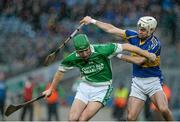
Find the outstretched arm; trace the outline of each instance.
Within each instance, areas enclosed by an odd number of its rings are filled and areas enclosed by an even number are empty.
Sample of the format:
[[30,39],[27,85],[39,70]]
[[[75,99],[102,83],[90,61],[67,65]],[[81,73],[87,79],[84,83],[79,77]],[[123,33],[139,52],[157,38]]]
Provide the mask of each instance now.
[[125,37],[125,30],[121,29],[116,27],[111,24],[99,21],[91,18],[92,17],[87,16],[83,18],[80,22],[80,23],[91,24],[95,24],[96,26],[109,33],[114,34],[122,38]]
[[51,85],[48,90],[44,91],[43,94],[45,94],[45,98],[46,98],[51,95],[52,91],[56,88],[59,82],[63,77],[64,76],[64,72],[58,70],[55,74]]
[[126,44],[122,44],[122,46],[123,50],[132,52],[136,53],[141,56],[145,57],[150,60],[153,61],[156,59],[156,55],[152,53],[150,53],[146,50],[142,50],[142,49],[136,46],[130,45],[132,44],[124,43]]
[[138,56],[131,56],[123,54],[118,54],[116,57],[124,61],[138,65],[142,65],[148,60],[144,57]]

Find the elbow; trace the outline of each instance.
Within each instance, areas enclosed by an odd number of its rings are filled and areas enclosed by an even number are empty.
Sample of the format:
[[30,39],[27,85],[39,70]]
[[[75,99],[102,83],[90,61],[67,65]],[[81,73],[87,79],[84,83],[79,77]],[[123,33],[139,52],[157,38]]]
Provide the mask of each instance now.
[[105,30],[106,32],[112,34],[113,33],[112,29],[109,29]]
[[111,34],[113,32],[109,29],[107,29],[106,32]]

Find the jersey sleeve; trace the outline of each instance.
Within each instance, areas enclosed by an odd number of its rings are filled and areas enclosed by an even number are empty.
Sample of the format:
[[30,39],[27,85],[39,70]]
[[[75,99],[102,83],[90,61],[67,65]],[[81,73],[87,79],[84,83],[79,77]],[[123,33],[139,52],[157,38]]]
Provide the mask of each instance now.
[[74,66],[72,61],[69,60],[69,58],[65,58],[64,61],[63,59],[58,68],[59,71],[66,72],[66,71],[74,68],[73,66]]
[[96,50],[107,57],[111,57],[115,54],[121,52],[122,52],[122,44],[114,43],[108,43],[110,44],[105,44],[98,46],[96,46]]
[[148,52],[156,54],[156,56],[159,56],[160,55],[161,47],[160,43],[157,39],[153,37],[151,45],[148,47]]
[[118,53],[122,52],[123,51],[122,44],[116,43],[112,43],[116,45],[116,49],[115,50],[112,54],[108,56],[108,58],[112,58],[114,56]]
[[73,69],[73,67],[68,67],[61,64],[60,64],[58,68],[59,71],[65,72],[69,70]]
[[129,43],[134,45],[135,43],[134,41],[133,43],[133,38],[136,38],[138,34],[136,34],[138,33],[132,30],[126,30],[125,33],[125,37],[123,38],[129,42]]
[[115,53],[119,53],[123,51],[122,44],[117,43],[113,43],[115,44],[117,48],[116,47]]

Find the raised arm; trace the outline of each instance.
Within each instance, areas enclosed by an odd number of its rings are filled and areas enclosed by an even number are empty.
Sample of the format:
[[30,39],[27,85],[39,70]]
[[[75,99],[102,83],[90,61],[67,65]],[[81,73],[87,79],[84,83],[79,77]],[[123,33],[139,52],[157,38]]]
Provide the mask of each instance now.
[[150,53],[146,50],[142,50],[142,49],[136,46],[130,45],[132,44],[124,43],[126,44],[122,44],[122,46],[123,50],[132,52],[136,53],[141,56],[145,57],[150,60],[153,61],[156,59],[156,55],[152,53]]
[[121,29],[116,27],[111,24],[99,21],[91,18],[92,17],[87,16],[83,18],[80,22],[80,23],[91,24],[95,24],[96,26],[109,33],[114,34],[122,38],[125,36],[125,30]]
[[43,94],[45,94],[45,98],[46,98],[51,95],[52,91],[56,88],[59,82],[63,77],[64,76],[64,72],[58,70],[55,74],[53,78],[52,84],[51,85],[48,90],[44,91]]

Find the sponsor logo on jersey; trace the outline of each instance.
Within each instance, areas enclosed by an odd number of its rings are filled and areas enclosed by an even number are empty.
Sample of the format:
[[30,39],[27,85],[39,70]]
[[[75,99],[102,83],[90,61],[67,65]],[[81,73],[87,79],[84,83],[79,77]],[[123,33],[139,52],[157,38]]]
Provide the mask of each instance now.
[[87,66],[82,68],[83,73],[86,74],[95,73],[99,72],[104,69],[104,64],[102,63],[98,64],[95,64]]

